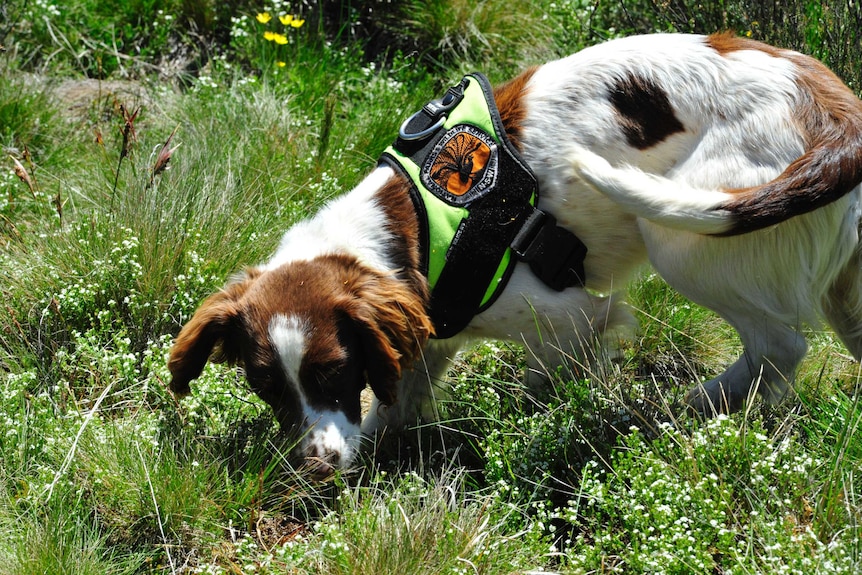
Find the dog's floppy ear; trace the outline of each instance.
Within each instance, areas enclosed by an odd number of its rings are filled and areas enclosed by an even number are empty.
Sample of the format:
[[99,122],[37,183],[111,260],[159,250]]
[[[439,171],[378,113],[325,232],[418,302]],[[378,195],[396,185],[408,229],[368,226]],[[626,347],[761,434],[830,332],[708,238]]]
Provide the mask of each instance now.
[[238,316],[238,300],[257,276],[258,272],[249,272],[240,279],[231,283],[221,291],[207,298],[181,330],[173,344],[168,364],[172,377],[169,387],[173,393],[180,397],[190,393],[189,382],[200,375],[207,361],[212,357],[213,361],[225,361],[234,364],[238,359],[238,351],[231,343],[230,333]]
[[426,302],[422,295],[414,293],[400,282],[386,277],[373,277],[364,282],[348,313],[357,328],[365,359],[365,368],[368,381],[377,398],[385,405],[392,405],[396,399],[396,383],[401,377],[402,369],[411,367],[420,355],[422,349],[434,330],[426,308]]

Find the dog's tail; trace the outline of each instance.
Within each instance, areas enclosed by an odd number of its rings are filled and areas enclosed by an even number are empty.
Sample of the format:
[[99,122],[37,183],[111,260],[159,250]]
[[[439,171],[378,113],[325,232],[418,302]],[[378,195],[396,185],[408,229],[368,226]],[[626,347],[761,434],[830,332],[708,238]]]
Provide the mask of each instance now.
[[862,182],[862,126],[855,126],[840,140],[834,138],[819,143],[789,165],[779,177],[761,186],[726,191],[730,200],[716,209],[730,213],[731,223],[728,229],[716,234],[725,236],[736,235],[764,228],[781,222],[792,217],[812,211],[836,201],[850,192]]
[[829,74],[833,81],[816,85],[807,81],[807,114],[797,119],[809,144],[806,151],[773,180],[758,186],[734,189],[702,189],[630,167],[613,167],[606,160],[583,148],[572,150],[570,157],[577,175],[634,214],[662,225],[708,235],[731,236],[762,229],[824,206],[841,198],[862,183],[862,103],[830,72],[815,61],[800,56],[797,65],[808,73]]
[[862,182],[862,137],[852,145],[825,145],[814,148],[795,161],[777,178],[760,186],[726,190],[712,190],[700,188],[630,167],[614,168],[604,158],[581,148],[570,156],[578,175],[594,187],[634,214],[664,226],[707,235],[728,236],[759,230],[822,207],[841,198]]

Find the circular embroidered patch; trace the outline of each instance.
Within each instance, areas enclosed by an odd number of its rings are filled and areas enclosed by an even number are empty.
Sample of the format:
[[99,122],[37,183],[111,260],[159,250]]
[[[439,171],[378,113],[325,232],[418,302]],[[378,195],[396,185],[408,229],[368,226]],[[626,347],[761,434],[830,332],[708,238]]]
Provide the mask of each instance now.
[[471,202],[493,187],[496,180],[498,168],[498,148],[491,136],[476,127],[464,124],[456,126],[447,132],[436,145],[425,161],[421,175],[422,181],[427,189],[446,202],[453,205],[462,206]]

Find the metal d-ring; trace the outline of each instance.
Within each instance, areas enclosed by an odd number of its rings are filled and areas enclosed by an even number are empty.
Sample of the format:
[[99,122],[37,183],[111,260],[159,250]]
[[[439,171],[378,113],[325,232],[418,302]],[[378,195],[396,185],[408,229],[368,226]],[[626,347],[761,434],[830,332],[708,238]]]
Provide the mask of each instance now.
[[404,140],[409,141],[420,140],[432,134],[442,127],[447,118],[444,114],[431,126],[425,129],[415,133],[409,133],[406,131],[409,124],[417,115],[421,114],[425,110],[420,110],[409,117],[403,122],[399,129],[399,137]]

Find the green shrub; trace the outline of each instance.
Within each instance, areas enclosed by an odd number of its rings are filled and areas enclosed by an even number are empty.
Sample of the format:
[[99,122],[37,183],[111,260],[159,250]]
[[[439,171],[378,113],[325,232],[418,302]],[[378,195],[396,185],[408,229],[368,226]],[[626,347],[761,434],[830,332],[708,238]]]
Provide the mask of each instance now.
[[576,570],[607,568],[628,572],[704,573],[718,571],[726,572],[851,573],[860,566],[859,527],[818,537],[819,518],[808,505],[818,482],[821,463],[791,436],[768,437],[761,428],[720,416],[688,435],[666,425],[662,436],[650,442],[636,431],[628,436],[606,470],[598,463],[589,464],[573,493],[577,494],[563,513],[576,527],[567,556]]
[[[501,80],[523,65],[621,34],[672,30],[710,32],[722,27],[821,56],[855,87],[860,25],[857,3],[527,2],[400,1],[366,0],[341,4],[190,0],[28,2],[9,0],[0,6],[0,223],[0,528],[0,573],[173,573],[394,572],[506,573],[536,569],[570,572],[858,572],[862,561],[860,538],[858,368],[829,334],[816,333],[798,385],[802,401],[698,425],[680,416],[683,394],[695,381],[716,374],[739,350],[737,338],[715,315],[684,300],[656,277],[644,277],[628,288],[642,328],[617,360],[574,377],[560,370],[541,394],[520,384],[525,354],[518,346],[491,342],[466,351],[452,373],[455,388],[443,407],[444,423],[417,430],[441,444],[390,465],[384,456],[328,483],[311,484],[291,467],[292,442],[280,436],[270,411],[249,390],[239,369],[209,365],[182,402],[168,394],[166,360],[172,337],[200,303],[238,270],[269,257],[285,228],[360,181],[392,138],[400,122],[469,68]],[[139,83],[83,82],[74,105],[53,92],[59,77],[143,78]],[[299,28],[280,22],[287,14],[307,20]],[[31,184],[15,176],[18,161]],[[23,73],[50,72],[50,79]]]

